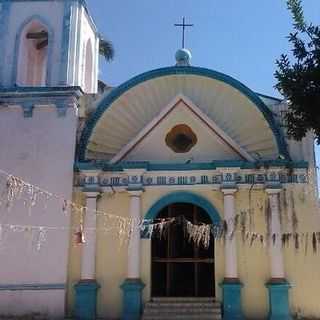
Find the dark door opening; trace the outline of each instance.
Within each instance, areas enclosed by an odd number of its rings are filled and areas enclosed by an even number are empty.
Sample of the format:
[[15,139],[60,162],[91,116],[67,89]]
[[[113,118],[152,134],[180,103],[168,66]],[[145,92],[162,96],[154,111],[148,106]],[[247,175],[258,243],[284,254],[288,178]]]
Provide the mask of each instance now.
[[[157,237],[152,239],[152,296],[162,297],[215,297],[214,261],[214,237],[212,236],[210,240],[210,244],[208,250],[189,241],[182,223],[174,223],[170,225],[165,236],[161,238]],[[159,213],[158,218],[178,217],[183,216],[192,223],[211,223],[210,216],[201,208],[191,204],[181,203],[176,203],[166,207]]]

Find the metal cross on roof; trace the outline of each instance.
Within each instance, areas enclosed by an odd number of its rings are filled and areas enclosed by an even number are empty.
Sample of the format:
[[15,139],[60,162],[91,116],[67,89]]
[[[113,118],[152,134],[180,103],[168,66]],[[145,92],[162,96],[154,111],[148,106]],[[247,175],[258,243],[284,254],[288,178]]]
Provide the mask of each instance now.
[[174,24],[174,26],[178,27],[182,27],[182,48],[185,48],[185,28],[187,27],[191,27],[195,25],[191,24],[186,24],[185,21],[185,17],[183,17],[183,21],[182,24]]

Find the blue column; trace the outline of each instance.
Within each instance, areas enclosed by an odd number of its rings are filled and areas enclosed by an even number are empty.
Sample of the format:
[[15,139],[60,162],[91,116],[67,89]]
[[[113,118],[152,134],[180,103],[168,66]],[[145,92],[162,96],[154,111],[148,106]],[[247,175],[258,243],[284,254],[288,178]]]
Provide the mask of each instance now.
[[142,309],[142,291],[145,286],[140,279],[126,279],[122,285],[120,286],[123,291],[123,310],[121,320],[140,320]]
[[243,285],[239,281],[238,279],[225,279],[220,285],[221,288],[222,286],[223,296],[223,319],[226,320],[240,320],[244,319],[242,312],[241,301],[241,289]]
[[74,313],[75,315],[75,319],[84,320],[92,320],[96,319],[96,312],[97,292],[100,287],[98,283],[94,280],[81,280],[74,286],[76,294],[75,297],[75,309]]
[[284,279],[280,281],[271,281],[265,285],[268,289],[269,293],[269,313],[268,320],[291,320],[292,318],[290,314],[289,301],[289,294],[290,284]]

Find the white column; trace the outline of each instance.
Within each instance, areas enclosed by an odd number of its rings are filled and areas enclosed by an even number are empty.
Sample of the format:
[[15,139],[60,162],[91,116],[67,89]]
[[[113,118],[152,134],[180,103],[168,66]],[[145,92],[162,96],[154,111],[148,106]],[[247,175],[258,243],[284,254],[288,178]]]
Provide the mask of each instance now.
[[269,250],[271,273],[271,279],[284,279],[284,267],[282,250],[281,231],[279,203],[279,194],[282,189],[265,189],[268,195],[268,199],[270,208],[270,215],[271,213],[270,222]]
[[130,196],[130,216],[133,220],[133,227],[128,248],[128,272],[127,277],[130,279],[136,279],[140,278],[140,244],[141,246],[140,239],[140,230],[138,227],[140,223],[141,219],[141,199],[142,189],[137,191],[128,191]]
[[234,220],[236,215],[235,212],[235,192],[237,191],[236,187],[231,189],[221,189],[224,195],[224,218],[226,222],[228,227],[228,231],[225,242],[225,278],[229,278],[233,279],[238,278],[237,253],[236,242],[236,235],[230,238],[234,225]]
[[86,192],[87,199],[86,202],[86,206],[89,210],[85,213],[84,220],[84,228],[85,242],[82,246],[81,267],[81,280],[90,280],[95,279],[95,274],[96,252],[96,215],[93,211],[97,210],[97,198],[100,193],[96,192]]

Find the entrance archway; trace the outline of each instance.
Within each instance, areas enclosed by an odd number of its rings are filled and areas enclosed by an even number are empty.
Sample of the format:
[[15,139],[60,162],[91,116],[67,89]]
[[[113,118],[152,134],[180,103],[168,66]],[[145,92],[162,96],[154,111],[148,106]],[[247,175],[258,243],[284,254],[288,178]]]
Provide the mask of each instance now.
[[213,297],[215,293],[214,268],[214,241],[213,236],[211,236],[209,248],[206,249],[188,240],[184,227],[183,218],[195,224],[200,223],[211,223],[210,218],[202,208],[192,204],[184,203],[176,203],[168,206],[161,210],[158,216],[160,218],[177,217],[179,221],[170,225],[166,233],[163,237],[153,237],[152,242],[152,296],[160,296],[199,297]]
[[215,297],[214,237],[211,236],[209,248],[205,248],[198,246],[194,243],[190,242],[186,233],[184,219],[185,219],[195,224],[204,223],[216,224],[220,222],[219,215],[209,201],[195,194],[187,192],[175,192],[166,196],[161,199],[151,207],[146,216],[147,219],[175,217],[178,217],[177,221],[169,226],[164,236],[160,238],[156,236],[152,238],[151,251],[151,296],[156,297]]

